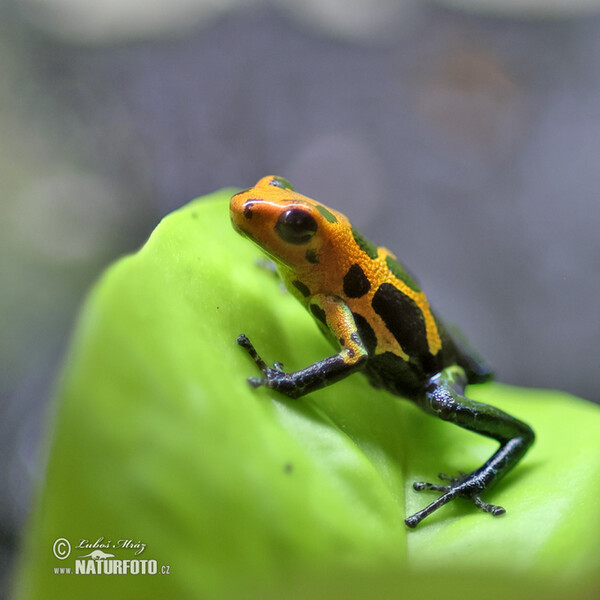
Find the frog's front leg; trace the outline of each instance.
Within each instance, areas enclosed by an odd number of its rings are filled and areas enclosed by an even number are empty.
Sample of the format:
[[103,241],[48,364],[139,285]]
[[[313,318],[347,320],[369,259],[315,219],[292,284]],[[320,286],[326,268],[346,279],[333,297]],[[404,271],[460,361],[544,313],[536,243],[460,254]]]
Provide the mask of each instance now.
[[269,367],[259,355],[246,335],[242,334],[237,339],[237,343],[246,349],[264,376],[248,378],[248,383],[254,387],[263,386],[276,390],[292,398],[296,398],[331,384],[363,368],[367,362],[368,352],[358,332],[356,324],[349,308],[341,299],[334,296],[324,296],[316,295],[311,298],[309,308],[313,315],[325,329],[337,337],[341,348],[339,353],[326,358],[298,371],[285,373],[280,362],[275,362],[273,368]]
[[485,503],[480,495],[491,487],[517,464],[534,441],[534,432],[528,425],[494,407],[473,401],[463,396],[466,383],[464,371],[459,367],[449,367],[433,377],[428,382],[424,396],[416,402],[427,412],[445,420],[480,434],[497,440],[501,447],[480,467],[471,473],[454,478],[440,474],[440,478],[451,482],[446,485],[418,482],[412,484],[416,491],[427,490],[443,492],[438,499],[422,510],[405,519],[406,525],[413,528],[423,519],[445,504],[458,497],[470,499],[479,508],[496,516],[502,514],[506,511],[501,507]]

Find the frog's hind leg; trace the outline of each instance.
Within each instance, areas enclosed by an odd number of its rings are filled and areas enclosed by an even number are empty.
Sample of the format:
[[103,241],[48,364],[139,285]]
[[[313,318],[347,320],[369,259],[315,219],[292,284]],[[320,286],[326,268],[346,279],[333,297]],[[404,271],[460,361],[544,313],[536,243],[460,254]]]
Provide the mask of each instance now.
[[480,494],[486,491],[514,467],[524,455],[534,440],[534,432],[528,425],[494,407],[473,401],[463,396],[466,383],[465,372],[459,367],[454,366],[446,369],[429,379],[424,396],[416,401],[420,407],[430,414],[485,436],[495,439],[500,443],[500,447],[481,467],[470,473],[452,477],[440,473],[440,479],[448,481],[447,485],[419,482],[412,484],[416,491],[429,490],[443,493],[440,497],[428,506],[405,520],[406,525],[413,528],[423,519],[445,504],[458,497],[467,498],[484,511],[496,516],[502,514],[506,511],[501,507],[486,503],[481,498]]

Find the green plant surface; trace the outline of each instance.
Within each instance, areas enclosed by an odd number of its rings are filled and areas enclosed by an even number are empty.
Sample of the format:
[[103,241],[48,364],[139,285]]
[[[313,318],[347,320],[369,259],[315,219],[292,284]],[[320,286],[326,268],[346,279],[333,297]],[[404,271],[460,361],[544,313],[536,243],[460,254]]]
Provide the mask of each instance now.
[[[16,599],[81,598],[288,598],[435,597],[438,591],[448,598],[564,597],[593,598],[600,564],[600,505],[597,500],[600,473],[600,411],[597,406],[558,392],[514,388],[493,382],[467,388],[471,398],[497,406],[533,425],[538,441],[519,466],[486,497],[508,509],[499,519],[478,511],[467,501],[454,501],[408,532],[403,517],[425,506],[432,496],[412,491],[414,480],[434,480],[437,473],[472,469],[482,463],[496,447],[491,441],[426,415],[405,400],[371,388],[360,373],[300,400],[291,400],[270,390],[249,388],[245,378],[257,374],[255,365],[234,340],[245,332],[266,359],[283,361],[288,370],[299,369],[333,352],[308,314],[281,286],[273,274],[256,266],[257,250],[231,230],[228,212],[229,190],[223,190],[172,213],[160,223],[142,250],[113,264],[95,286],[81,314],[57,394],[47,467],[25,540],[15,591]],[[131,549],[103,548],[119,559],[146,558],[170,567],[169,575],[58,575],[53,569],[74,566],[75,558],[91,551],[75,548],[81,540],[102,540],[106,543],[127,539],[147,545],[137,558]],[[69,558],[60,561],[51,552],[56,538],[66,538],[73,546]]]

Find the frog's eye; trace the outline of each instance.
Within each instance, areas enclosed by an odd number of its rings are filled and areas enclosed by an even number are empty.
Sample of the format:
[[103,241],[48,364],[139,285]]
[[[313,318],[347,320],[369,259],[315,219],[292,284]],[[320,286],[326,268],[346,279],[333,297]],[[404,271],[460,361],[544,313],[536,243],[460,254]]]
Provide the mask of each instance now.
[[307,212],[301,209],[293,208],[282,213],[275,226],[275,230],[281,239],[288,243],[297,245],[307,243],[315,233],[317,229],[317,224],[314,218]]

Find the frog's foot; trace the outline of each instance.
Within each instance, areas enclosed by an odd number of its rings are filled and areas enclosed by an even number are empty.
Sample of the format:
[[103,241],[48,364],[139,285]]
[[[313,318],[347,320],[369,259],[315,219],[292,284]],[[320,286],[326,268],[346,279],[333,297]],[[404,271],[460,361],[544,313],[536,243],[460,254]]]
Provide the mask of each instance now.
[[476,471],[470,474],[460,473],[459,477],[452,477],[440,472],[438,476],[443,481],[448,481],[448,484],[437,484],[425,482],[415,482],[412,487],[417,491],[433,491],[443,493],[439,498],[422,510],[405,519],[405,524],[411,528],[415,527],[426,517],[445,504],[458,497],[466,498],[472,501],[478,508],[495,516],[503,515],[506,512],[504,508],[499,506],[487,503],[481,499],[480,494],[485,490],[487,486],[480,473]]
[[272,368],[267,365],[257,352],[253,345],[245,334],[241,334],[236,340],[239,345],[245,349],[263,374],[265,377],[249,377],[247,380],[252,387],[256,388],[262,385],[266,387],[274,387],[272,382],[285,379],[287,375],[283,370],[283,362],[275,361]]

